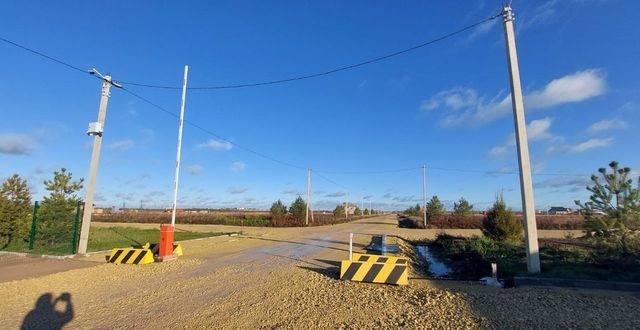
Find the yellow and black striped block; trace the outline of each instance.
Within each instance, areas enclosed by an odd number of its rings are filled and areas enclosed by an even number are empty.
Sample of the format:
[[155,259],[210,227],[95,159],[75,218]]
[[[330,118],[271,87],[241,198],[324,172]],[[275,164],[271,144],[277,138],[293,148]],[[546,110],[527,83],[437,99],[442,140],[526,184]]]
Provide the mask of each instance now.
[[357,261],[341,261],[340,279],[353,281],[375,283],[379,283],[399,285],[408,285],[408,265],[395,264],[389,263],[355,262]]
[[124,248],[117,248],[112,250],[111,255],[107,257],[109,263],[121,264],[149,264],[154,262],[153,253],[148,249]]
[[[158,255],[159,251],[159,244],[155,243],[147,243],[141,247],[144,248],[151,250],[154,255]],[[182,256],[183,254],[181,246],[182,245],[178,243],[173,245],[173,254],[177,255],[178,256]]]
[[401,264],[408,265],[408,258],[388,256],[373,255],[365,254],[353,253],[352,256],[353,261],[366,262],[382,263]]

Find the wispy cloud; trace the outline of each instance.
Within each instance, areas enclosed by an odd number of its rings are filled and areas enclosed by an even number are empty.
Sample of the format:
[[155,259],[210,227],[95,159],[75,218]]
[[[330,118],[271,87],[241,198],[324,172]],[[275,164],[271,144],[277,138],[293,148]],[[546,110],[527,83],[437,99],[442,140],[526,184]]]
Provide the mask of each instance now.
[[536,7],[529,11],[525,11],[523,14],[518,16],[518,20],[516,20],[516,26],[519,31],[523,31],[531,27],[536,24],[542,23],[547,21],[554,17],[557,11],[556,6],[558,2],[557,0],[549,0]]
[[196,149],[209,149],[219,151],[224,151],[231,150],[233,147],[232,143],[231,143],[227,141],[212,139],[211,139],[204,143],[196,145]]
[[190,175],[197,175],[201,174],[204,170],[204,167],[200,165],[196,164],[195,164],[187,167],[187,173]]
[[248,188],[242,187],[229,187],[228,189],[227,187],[227,192],[231,194],[240,194],[245,192],[249,189]]
[[[433,96],[429,100],[423,101],[420,107],[423,111],[431,112],[437,109],[444,109],[445,115],[440,124],[445,127],[466,126],[479,126],[496,120],[509,114],[512,108],[510,94],[499,93],[488,101],[485,101],[486,97],[479,97],[477,90],[457,87],[450,90],[440,92]],[[580,102],[604,94],[606,90],[605,74],[596,68],[576,72],[551,81],[541,89],[530,92],[524,96],[526,109],[530,110],[551,108],[563,104]]]
[[282,191],[281,190],[281,194],[290,195],[302,195],[303,193],[303,192],[297,189],[286,189]]
[[591,182],[588,177],[576,177],[558,176],[539,182],[533,184],[536,189],[567,189],[572,192],[580,191],[585,190],[587,186],[591,184]]
[[126,140],[121,140],[115,141],[107,145],[107,149],[115,151],[125,151],[133,148],[135,145],[134,141],[130,139],[124,139]]
[[37,143],[36,139],[28,135],[24,134],[4,133],[0,133],[0,154],[17,155],[25,155],[29,154],[37,147]]
[[[527,126],[527,136],[529,141],[534,141],[551,140],[556,142],[560,142],[564,140],[562,137],[553,135],[550,131],[553,119],[549,117],[531,121]],[[490,158],[495,159],[504,157],[516,144],[515,134],[511,133],[507,137],[504,144],[494,147],[488,151],[487,156]]]
[[341,197],[346,196],[346,192],[342,192],[341,191],[337,192],[331,193],[325,195],[324,197]]
[[558,146],[554,145],[547,148],[547,153],[553,154],[576,153],[586,152],[586,151],[597,148],[609,147],[614,140],[614,138],[612,137],[602,139],[600,138],[595,138],[573,145],[560,145]]
[[246,168],[246,163],[245,163],[241,161],[235,161],[237,162],[233,162],[230,167],[230,170],[235,173],[243,172]]
[[613,118],[611,119],[607,119],[596,122],[589,126],[590,127],[586,130],[590,133],[597,133],[605,131],[613,130],[617,130],[624,129],[628,127],[628,123],[625,121],[618,118]]

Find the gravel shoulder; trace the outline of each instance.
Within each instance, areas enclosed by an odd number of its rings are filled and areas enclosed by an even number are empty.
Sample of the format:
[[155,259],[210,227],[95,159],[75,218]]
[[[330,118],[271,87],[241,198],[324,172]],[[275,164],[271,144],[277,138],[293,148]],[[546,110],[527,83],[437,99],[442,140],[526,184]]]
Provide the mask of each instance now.
[[[4,299],[0,321],[6,329],[18,329],[26,315],[34,310],[36,302],[43,294],[51,293],[54,298],[68,292],[73,308],[73,315],[66,328],[76,329],[95,328],[210,328],[233,329],[277,328],[281,329],[320,328],[366,329],[381,328],[449,329],[526,328],[608,328],[627,329],[640,328],[640,313],[637,308],[640,299],[637,295],[615,292],[538,288],[514,289],[493,289],[473,283],[426,280],[416,271],[408,286],[403,287],[347,282],[338,280],[338,262],[348,256],[348,232],[356,232],[354,250],[359,251],[369,242],[370,234],[383,233],[401,235],[405,231],[414,231],[408,238],[425,238],[425,231],[395,229],[395,217],[385,216],[341,225],[311,228],[246,228],[246,237],[223,237],[184,242],[185,256],[174,262],[137,266],[105,264],[96,261],[105,259],[100,255],[82,259],[96,262],[92,267],[74,269],[35,278],[0,283],[0,293]],[[46,313],[35,313],[36,319],[45,322],[54,315],[62,315],[67,304],[59,302]]]

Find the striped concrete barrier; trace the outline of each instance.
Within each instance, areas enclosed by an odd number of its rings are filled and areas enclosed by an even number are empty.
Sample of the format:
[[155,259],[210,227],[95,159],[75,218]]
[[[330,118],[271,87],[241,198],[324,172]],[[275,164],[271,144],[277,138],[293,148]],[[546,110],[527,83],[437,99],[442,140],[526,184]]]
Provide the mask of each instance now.
[[408,265],[408,259],[403,257],[386,256],[374,255],[355,253],[353,253],[352,256],[353,261],[365,262],[384,263],[399,264],[403,264]]
[[153,253],[148,249],[124,248],[117,248],[112,250],[111,254],[107,258],[108,263],[122,264],[149,264],[154,262]]
[[376,283],[399,285],[408,285],[408,265],[404,264],[386,263],[361,262],[357,261],[346,261],[341,261],[340,279],[345,280],[361,282]]
[[[157,243],[147,243],[141,247],[144,248],[151,250],[152,254],[154,255],[158,255],[159,249],[159,244]],[[177,243],[178,244],[173,244],[173,254],[178,256],[182,256],[183,254],[181,246],[181,244]]]

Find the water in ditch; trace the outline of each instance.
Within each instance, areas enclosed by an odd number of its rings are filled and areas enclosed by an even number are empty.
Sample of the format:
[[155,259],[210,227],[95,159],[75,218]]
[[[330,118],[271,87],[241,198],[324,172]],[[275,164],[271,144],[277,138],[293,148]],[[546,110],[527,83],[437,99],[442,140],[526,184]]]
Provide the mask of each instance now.
[[445,264],[437,259],[429,250],[428,246],[424,245],[420,245],[416,247],[418,252],[427,262],[429,266],[428,269],[432,276],[439,278],[449,277],[453,271]]

